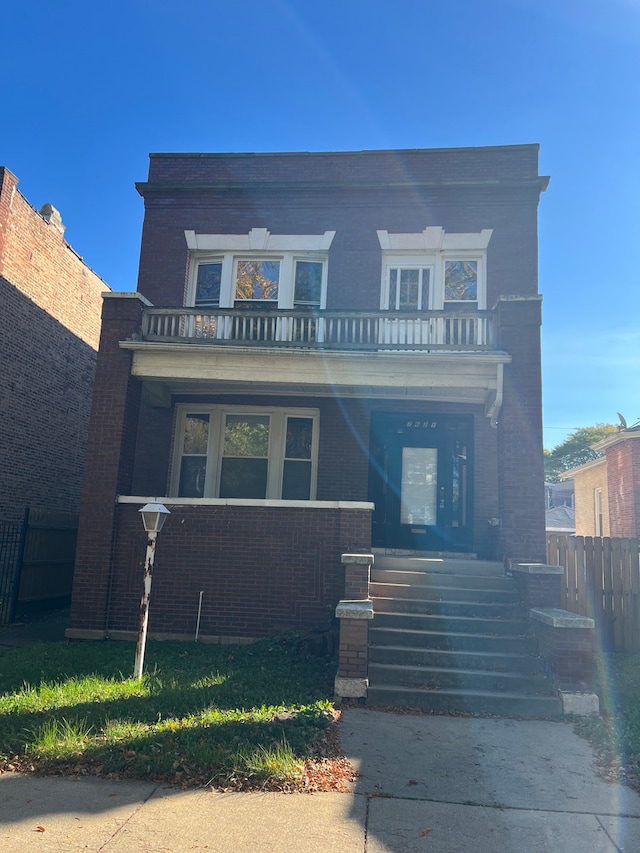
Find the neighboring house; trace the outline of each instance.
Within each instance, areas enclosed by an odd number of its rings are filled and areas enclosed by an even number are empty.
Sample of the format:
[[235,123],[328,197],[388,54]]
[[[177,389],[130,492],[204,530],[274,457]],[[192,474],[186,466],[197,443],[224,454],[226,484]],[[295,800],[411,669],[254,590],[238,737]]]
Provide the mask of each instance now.
[[105,301],[84,488],[69,637],[133,636],[137,628],[146,540],[137,510],[149,499],[160,498],[172,512],[157,542],[149,631],[157,636],[199,636],[209,638],[252,638],[284,628],[325,627],[345,589],[341,553],[382,548],[545,562],[545,530],[541,424],[540,301],[537,285],[537,205],[549,179],[538,175],[538,145],[481,148],[290,154],[151,154],[148,181],[138,185],[145,211],[137,293],[108,295]]
[[545,510],[545,519],[546,533],[558,533],[575,534],[575,509],[569,506],[562,505]]
[[565,482],[551,483],[545,483],[545,506],[547,510],[558,507],[574,507],[574,491],[573,482],[570,480]]
[[110,289],[83,261],[64,239],[64,228],[59,212],[46,203],[38,213],[17,189],[18,179],[7,169],[0,166],[0,365],[0,460],[0,522],[14,523],[22,519],[26,507],[74,513],[79,511],[84,458],[101,321],[102,293]]
[[625,428],[593,445],[592,449],[603,453],[601,457],[563,473],[560,479],[573,481],[575,493],[576,535],[632,538],[640,536],[640,423],[631,427]]

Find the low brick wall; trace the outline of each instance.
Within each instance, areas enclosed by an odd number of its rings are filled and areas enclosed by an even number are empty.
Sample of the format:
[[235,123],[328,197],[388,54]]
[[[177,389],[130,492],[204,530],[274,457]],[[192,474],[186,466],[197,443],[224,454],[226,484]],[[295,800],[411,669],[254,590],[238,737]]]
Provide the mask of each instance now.
[[[344,595],[344,569],[340,563],[343,551],[370,550],[370,509],[314,506],[172,505],[169,499],[165,501],[171,513],[158,537],[150,602],[149,636],[194,638],[201,591],[202,595],[199,636],[202,641],[232,641],[267,636],[284,629],[327,630],[334,618],[335,606]],[[146,539],[136,504],[121,503],[117,507],[107,613],[92,613],[89,626],[85,615],[81,630],[75,630],[72,620],[67,637],[110,636],[114,638],[136,636],[143,579]]]
[[594,623],[592,619],[555,608],[535,608],[530,611],[530,618],[534,633],[538,639],[539,651],[545,662],[545,667],[561,691],[582,692],[593,692],[595,668],[594,641]]

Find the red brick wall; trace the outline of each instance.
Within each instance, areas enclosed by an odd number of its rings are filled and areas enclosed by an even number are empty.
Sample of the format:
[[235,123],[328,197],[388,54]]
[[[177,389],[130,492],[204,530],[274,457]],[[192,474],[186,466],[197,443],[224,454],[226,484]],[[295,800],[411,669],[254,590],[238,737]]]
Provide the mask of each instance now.
[[0,405],[3,417],[0,421],[0,457],[3,461],[0,483],[0,520],[16,520],[22,516],[25,506],[78,512],[93,380],[100,328],[101,293],[110,289],[65,242],[61,228],[44,220],[16,189],[17,179],[8,170],[0,168],[0,362]]
[[640,440],[631,438],[606,448],[606,457],[609,509],[610,535],[614,537],[640,537]]
[[[149,634],[175,634],[193,637],[196,629],[199,595],[203,591],[200,631],[201,636],[250,637],[265,636],[284,629],[328,628],[335,606],[344,593],[344,568],[341,564],[341,553],[368,549],[370,541],[369,511],[307,508],[220,506],[173,506],[167,501],[171,513],[157,541],[150,606]],[[122,504],[117,507],[113,559],[103,623],[94,617],[94,622],[105,625],[107,631],[136,631],[142,585],[146,540],[137,505]]]
[[114,295],[104,300],[102,331],[93,396],[76,557],[70,624],[81,628],[102,629],[105,620],[115,519],[115,501],[117,494],[131,494],[141,389],[141,384],[130,377],[131,353],[119,348],[119,341],[129,337],[139,330],[142,305],[138,299]]
[[541,370],[540,345],[540,302],[536,300],[516,300],[500,301],[498,308],[499,346],[512,356],[512,362],[504,367],[504,396],[498,424],[498,450],[500,509],[502,546],[505,557],[523,561],[544,563],[546,556],[544,513],[544,483],[542,435]]

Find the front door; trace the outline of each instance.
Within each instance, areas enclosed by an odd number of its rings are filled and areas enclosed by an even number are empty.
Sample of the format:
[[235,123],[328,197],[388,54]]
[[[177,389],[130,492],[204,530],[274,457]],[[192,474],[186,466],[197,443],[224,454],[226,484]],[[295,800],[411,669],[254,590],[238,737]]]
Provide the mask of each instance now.
[[467,416],[374,413],[372,417],[370,457],[370,499],[376,504],[373,519],[373,544],[377,547],[431,551],[469,551],[471,547],[471,460],[472,418]]

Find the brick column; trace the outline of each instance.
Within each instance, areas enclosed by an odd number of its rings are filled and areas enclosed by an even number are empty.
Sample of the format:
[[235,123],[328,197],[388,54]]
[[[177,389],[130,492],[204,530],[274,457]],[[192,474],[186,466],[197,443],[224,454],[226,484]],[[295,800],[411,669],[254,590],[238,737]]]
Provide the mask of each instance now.
[[599,710],[598,698],[593,691],[595,668],[595,624],[593,619],[556,608],[535,608],[530,611],[530,618],[547,671],[553,678],[559,690],[565,713],[582,714],[597,714]]
[[369,620],[373,619],[373,604],[369,597],[370,568],[374,561],[374,554],[342,554],[342,563],[345,567],[345,599],[340,601],[336,608],[336,616],[340,621],[339,665],[333,690],[338,699],[355,698],[366,698],[368,687],[368,628]]
[[111,554],[117,494],[130,493],[140,401],[141,384],[131,376],[131,352],[120,348],[119,341],[130,338],[139,332],[143,307],[149,304],[141,294],[108,293],[103,302],[101,338],[98,355],[86,454],[70,619],[66,635],[71,638],[101,638],[106,636],[108,596],[111,567]]
[[498,347],[508,353],[512,360],[504,368],[504,387],[503,402],[498,418],[498,465],[502,550],[506,559],[533,561],[545,559],[544,473],[543,465],[540,327],[541,319],[541,296],[521,297],[500,297],[496,306]]
[[521,599],[527,608],[541,607],[546,608],[559,608],[561,603],[561,585],[565,570],[560,566],[554,566],[541,563],[515,563],[510,567]]

